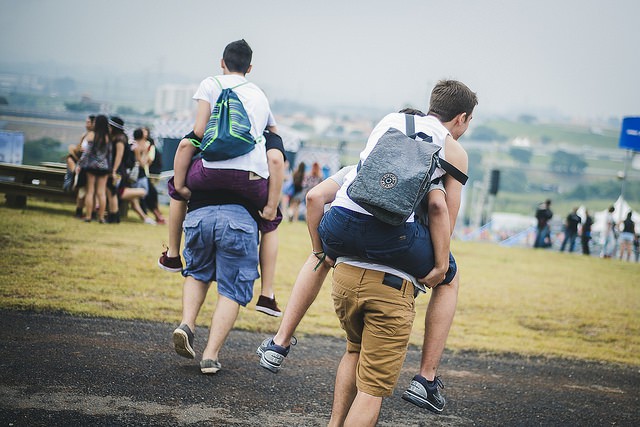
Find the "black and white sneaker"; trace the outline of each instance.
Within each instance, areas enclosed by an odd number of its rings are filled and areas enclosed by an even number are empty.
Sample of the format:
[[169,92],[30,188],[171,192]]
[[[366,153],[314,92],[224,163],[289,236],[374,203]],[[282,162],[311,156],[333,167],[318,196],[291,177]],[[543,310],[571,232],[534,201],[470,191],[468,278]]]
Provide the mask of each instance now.
[[173,339],[175,351],[181,356],[192,359],[195,358],[195,352],[193,348],[194,339],[194,335],[188,325],[183,324],[174,330],[173,335]]
[[409,387],[402,395],[402,399],[403,399],[420,407],[436,413],[441,413],[443,410],[446,403],[444,396],[440,394],[438,388],[444,389],[444,386],[440,378],[436,376],[433,381],[429,381],[420,375],[416,375],[411,382]]
[[293,337],[290,345],[286,347],[281,346],[274,343],[272,338],[265,339],[257,349],[256,352],[260,357],[260,366],[274,373],[278,372],[285,358],[288,354],[292,345],[295,346],[297,343],[297,339]]

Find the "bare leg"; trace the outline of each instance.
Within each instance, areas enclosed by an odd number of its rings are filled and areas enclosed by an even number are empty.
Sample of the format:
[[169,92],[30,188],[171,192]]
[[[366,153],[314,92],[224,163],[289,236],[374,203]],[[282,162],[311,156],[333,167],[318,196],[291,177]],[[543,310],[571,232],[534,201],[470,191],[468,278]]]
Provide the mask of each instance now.
[[372,427],[376,425],[382,404],[382,397],[373,396],[361,391],[358,391],[344,423],[344,427],[353,426],[370,426]]
[[259,254],[261,278],[261,295],[265,296],[269,298],[273,298],[274,292],[273,286],[274,282],[276,264],[278,248],[278,240],[277,229],[268,233],[262,234],[259,250]]
[[92,215],[94,206],[95,184],[96,180],[96,176],[90,173],[86,173],[86,179],[87,183],[86,183],[85,206],[85,220],[91,220]]
[[284,194],[281,198],[280,203],[281,211],[286,219],[287,216],[288,218],[289,213],[290,201],[290,197]]
[[202,305],[204,302],[209,288],[209,284],[197,280],[190,276],[187,276],[183,285],[183,294],[182,301],[183,305],[182,310],[182,319],[181,324],[187,324],[192,331],[195,332],[196,322],[197,317]]
[[168,229],[169,233],[167,255],[169,257],[175,257],[179,256],[182,236],[182,227],[186,214],[187,203],[183,201],[179,201],[172,198],[170,200],[170,205],[168,225]]
[[96,177],[96,194],[98,201],[99,206],[98,209],[98,220],[103,220],[106,207],[106,183],[108,178],[108,174],[103,176]]
[[73,158],[70,155],[66,157],[66,159],[67,169],[72,171],[75,170],[76,166],[76,163]]
[[140,198],[144,197],[145,193],[145,190],[141,188],[125,188],[124,192],[123,192],[121,197],[123,200],[130,201],[133,209],[140,217],[144,221],[147,217],[142,209],[140,205]]
[[344,425],[345,420],[355,398],[357,393],[355,382],[356,367],[359,359],[359,353],[353,353],[345,352],[341,360],[336,373],[336,378],[334,390],[334,396],[331,417],[328,426],[335,427]]
[[325,263],[321,264],[315,272],[314,269],[318,262],[318,258],[311,254],[301,269],[296,279],[280,325],[277,333],[273,339],[275,343],[285,347],[289,345],[292,337],[297,327],[311,305],[316,298],[329,271],[330,267]]
[[144,212],[141,207],[140,202],[140,198],[132,198],[131,203],[132,207],[141,219],[143,222],[147,218],[146,214]]
[[159,223],[163,223],[165,220],[162,214],[162,213],[158,207],[157,207],[153,209],[153,213],[157,222]]
[[292,199],[289,204],[289,220],[292,221],[296,221],[298,220],[299,212],[299,206],[300,202],[295,199]]
[[219,294],[215,310],[213,314],[210,329],[209,338],[205,349],[202,355],[203,360],[206,359],[218,360],[219,352],[236,320],[240,307],[238,303]]
[[457,274],[449,285],[440,285],[432,289],[432,292],[425,316],[425,329],[422,352],[420,375],[430,381],[433,381],[444,350],[449,331],[455,314],[459,284],[459,274]]

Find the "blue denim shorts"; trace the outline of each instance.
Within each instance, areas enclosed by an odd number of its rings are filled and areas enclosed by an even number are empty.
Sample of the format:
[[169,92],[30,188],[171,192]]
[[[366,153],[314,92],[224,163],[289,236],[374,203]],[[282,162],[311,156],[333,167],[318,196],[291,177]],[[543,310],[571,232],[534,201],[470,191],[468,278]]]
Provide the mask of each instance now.
[[149,182],[147,176],[139,178],[135,183],[131,184],[131,188],[141,188],[145,190],[145,197],[147,193],[148,195],[149,189]]
[[[325,213],[319,225],[318,229],[326,255],[335,260],[340,256],[348,256],[357,257],[399,269],[419,279],[426,276],[433,268],[435,263],[432,243],[428,227],[416,222],[408,222],[395,227],[378,220],[372,216],[351,211],[347,209],[338,207],[333,207]],[[451,283],[458,269],[454,257],[449,253],[449,268],[442,283]]]
[[258,233],[257,224],[242,206],[235,205],[208,206],[189,212],[184,220],[185,246],[183,253],[186,267],[183,271],[183,276],[190,276],[199,281],[207,283],[217,281],[218,293],[245,307],[253,298],[253,285],[258,276]]

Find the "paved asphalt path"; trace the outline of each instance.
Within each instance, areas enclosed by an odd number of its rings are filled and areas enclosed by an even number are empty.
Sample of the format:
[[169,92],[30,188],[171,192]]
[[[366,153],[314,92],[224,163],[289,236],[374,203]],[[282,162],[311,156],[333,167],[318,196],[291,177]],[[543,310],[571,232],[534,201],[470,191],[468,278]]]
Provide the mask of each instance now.
[[[176,325],[0,310],[0,426],[324,426],[329,419],[335,370],[345,345],[341,339],[307,335],[293,348],[280,373],[273,374],[259,367],[255,349],[266,335],[243,331],[232,331],[221,356],[223,370],[212,376],[201,375],[196,361],[179,357],[172,349],[171,332]],[[640,372],[638,367],[503,355],[486,355],[470,352],[446,353],[440,368],[448,403],[443,415],[436,415],[405,402],[400,397],[419,364],[419,349],[411,346],[395,393],[383,403],[379,426],[608,426],[640,426]],[[201,352],[204,346],[204,328],[196,333],[195,351]]]

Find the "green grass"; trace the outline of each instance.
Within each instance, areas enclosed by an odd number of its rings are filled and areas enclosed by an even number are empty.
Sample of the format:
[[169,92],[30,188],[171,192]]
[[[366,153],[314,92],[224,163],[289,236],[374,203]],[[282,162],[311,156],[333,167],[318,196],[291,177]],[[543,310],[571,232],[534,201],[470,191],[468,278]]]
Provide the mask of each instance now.
[[[461,283],[457,313],[447,344],[450,349],[565,357],[640,365],[640,264],[634,264],[525,248],[507,248],[492,244],[454,241],[452,249],[461,268]],[[72,218],[72,207],[29,200],[29,209],[17,210],[0,206],[0,242],[4,251],[0,266],[0,308],[67,312],[82,316],[100,316],[168,322],[174,324],[180,320],[182,279],[180,275],[167,273],[156,267],[156,261],[166,240],[166,226],[145,226],[132,217],[119,225],[86,224]],[[281,307],[286,305],[294,280],[310,249],[305,223],[285,223],[279,229],[280,243],[276,279],[276,293]],[[318,298],[299,327],[298,335],[319,334],[343,336],[332,306],[329,277]],[[255,298],[246,310],[241,310],[236,328],[274,333],[279,325],[279,319],[267,317],[254,311]],[[417,299],[417,314],[411,342],[420,346],[424,326],[422,322],[429,295]],[[213,291],[198,320],[204,326],[208,325],[216,296]],[[256,281],[255,295],[260,291]]]
[[527,137],[534,140],[549,139],[554,146],[563,143],[578,146],[591,146],[601,148],[617,148],[620,129],[606,129],[600,134],[592,133],[588,127],[568,124],[550,123],[535,123],[531,124],[502,120],[491,120],[483,124],[492,128],[501,134],[509,138],[520,137]]
[[495,199],[493,208],[494,212],[504,212],[517,213],[523,215],[529,215],[533,218],[538,204],[545,200],[550,198],[552,202],[551,208],[554,214],[554,220],[559,219],[563,221],[573,208],[583,205],[589,210],[592,216],[599,211],[605,210],[615,202],[615,200],[594,198],[586,200],[575,200],[564,198],[560,195],[552,193],[537,192],[525,193],[519,193],[500,191]]

